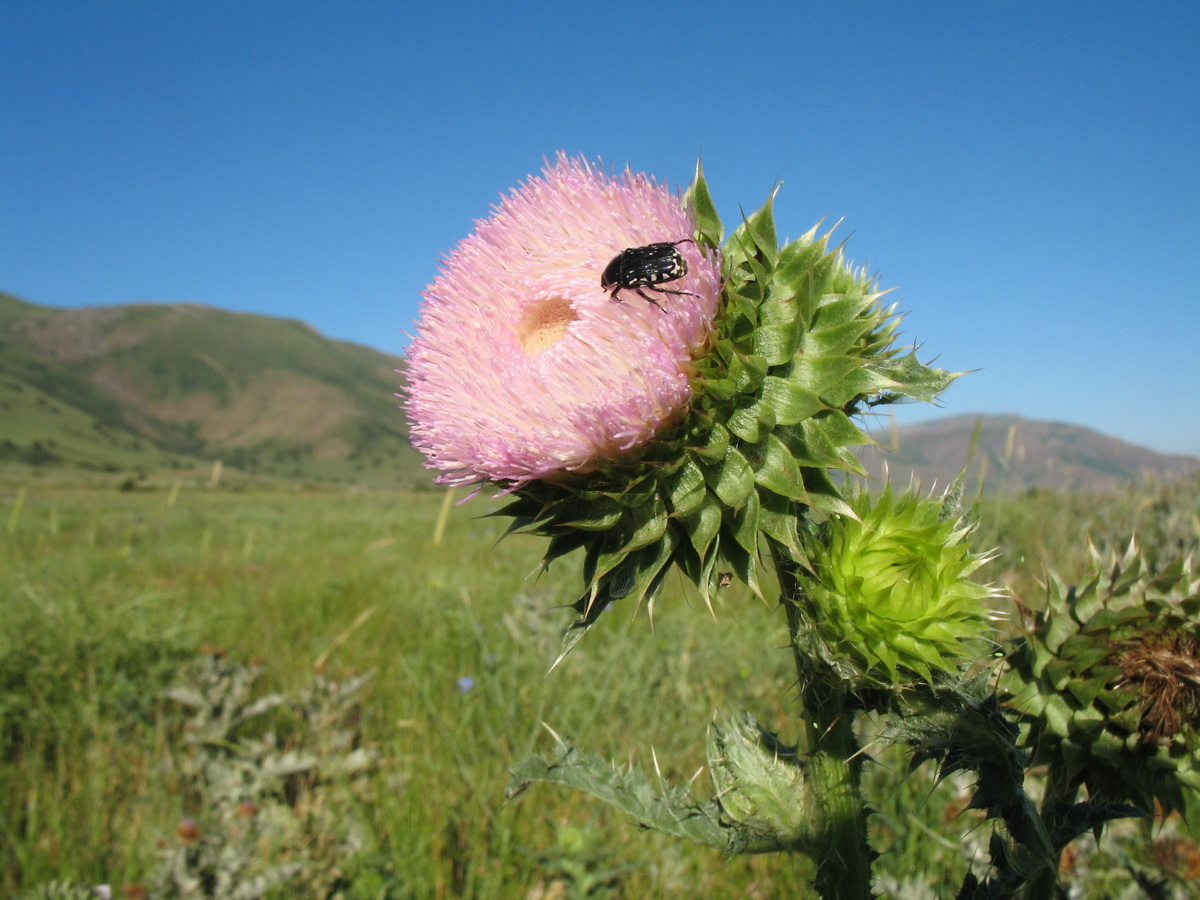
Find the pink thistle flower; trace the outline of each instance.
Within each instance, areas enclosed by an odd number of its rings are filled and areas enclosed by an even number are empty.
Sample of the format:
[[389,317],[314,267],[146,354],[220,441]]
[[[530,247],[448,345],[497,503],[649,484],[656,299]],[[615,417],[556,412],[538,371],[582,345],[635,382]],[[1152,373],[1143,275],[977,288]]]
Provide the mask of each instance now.
[[722,285],[717,254],[689,241],[676,247],[689,272],[668,286],[688,294],[655,294],[660,309],[627,289],[619,303],[600,287],[601,273],[623,249],[692,238],[695,226],[680,197],[644,175],[627,171],[615,176],[559,152],[555,162],[504,199],[446,259],[436,280],[424,291],[419,330],[408,353],[406,406],[414,445],[426,455],[428,467],[441,470],[440,484],[465,484],[488,480],[514,486],[565,473],[590,471],[603,461],[623,458],[681,420],[690,405],[692,362],[707,352]]

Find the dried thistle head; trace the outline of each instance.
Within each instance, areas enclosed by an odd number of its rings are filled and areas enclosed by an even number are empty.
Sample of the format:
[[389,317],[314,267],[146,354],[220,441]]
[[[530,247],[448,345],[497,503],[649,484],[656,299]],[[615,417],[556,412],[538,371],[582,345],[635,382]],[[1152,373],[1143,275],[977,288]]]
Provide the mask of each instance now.
[[1114,689],[1121,691],[1137,691],[1142,697],[1138,730],[1144,744],[1150,747],[1167,744],[1187,728],[1195,730],[1200,722],[1200,637],[1190,632],[1169,631],[1146,634],[1138,638],[1116,642],[1107,662],[1120,670],[1121,675],[1113,684]]

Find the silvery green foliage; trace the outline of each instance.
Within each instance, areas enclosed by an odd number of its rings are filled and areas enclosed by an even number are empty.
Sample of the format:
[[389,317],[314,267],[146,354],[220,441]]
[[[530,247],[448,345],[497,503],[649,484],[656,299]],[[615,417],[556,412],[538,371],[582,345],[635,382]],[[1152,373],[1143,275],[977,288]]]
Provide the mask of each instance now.
[[805,762],[794,747],[782,743],[777,735],[763,728],[752,716],[746,714],[709,727],[707,754],[722,825],[730,835],[729,848],[730,853],[746,853],[791,851],[811,853],[821,811],[813,799]]
[[792,747],[787,746],[747,715],[711,726],[708,741],[708,764],[714,787],[712,798],[699,800],[688,786],[671,786],[636,769],[614,765],[598,755],[587,755],[561,740],[553,758],[531,757],[511,769],[512,777],[506,793],[511,800],[534,782],[552,782],[584,791],[631,815],[645,826],[736,855],[807,849],[814,826],[814,806],[803,802],[808,793],[803,762]]
[[[161,862],[142,889],[147,900],[174,898],[219,898],[223,900],[257,900],[277,888],[292,896],[329,896],[341,877],[341,866],[359,852],[361,840],[352,805],[378,763],[376,752],[361,745],[357,727],[359,695],[371,676],[357,676],[340,681],[318,672],[310,686],[292,694],[260,692],[261,664],[244,665],[227,658],[222,651],[208,651],[189,665],[178,684],[162,696],[184,712],[178,751],[174,756],[191,816],[182,821],[173,836],[159,841]],[[21,900],[90,900],[113,897],[111,888],[55,879],[24,894]]]
[[68,879],[56,879],[38,886],[22,895],[22,900],[94,900],[111,897],[111,892],[106,885],[95,887],[74,882]]
[[733,835],[721,826],[719,806],[712,802],[698,802],[687,787],[665,785],[660,779],[657,785],[643,772],[630,766],[616,766],[597,754],[587,755],[560,739],[555,753],[548,757],[532,757],[510,768],[512,777],[506,790],[506,797],[511,800],[535,782],[551,782],[584,791],[616,807],[648,827],[718,849],[729,849]]
[[[310,687],[293,694],[260,694],[256,687],[263,671],[260,665],[245,666],[217,652],[204,655],[188,668],[181,683],[163,695],[188,712],[177,764],[195,812],[163,846],[162,861],[149,886],[150,898],[226,898],[254,900],[283,885],[304,895],[324,896],[340,878],[340,865],[360,851],[360,837],[351,802],[378,761],[374,752],[360,745],[357,729],[357,698],[370,676],[358,676],[341,682],[318,673]],[[289,725],[286,735],[274,729]]]

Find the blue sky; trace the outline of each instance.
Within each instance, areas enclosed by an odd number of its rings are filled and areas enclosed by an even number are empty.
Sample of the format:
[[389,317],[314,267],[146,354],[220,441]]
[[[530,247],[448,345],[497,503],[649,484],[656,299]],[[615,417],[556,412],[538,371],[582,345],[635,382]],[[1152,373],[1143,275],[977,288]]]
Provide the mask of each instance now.
[[0,9],[0,289],[51,307],[176,300],[303,319],[325,334],[399,353],[439,259],[498,198],[560,149],[647,171],[675,186],[689,183],[698,154],[726,223],[760,204],[777,179],[783,182],[776,208],[780,233],[796,236],[820,219],[837,222],[851,257],[876,272],[907,313],[903,331],[946,369],[979,369],[952,386],[939,409],[905,409],[902,422],[952,413],[1009,412],[1078,424],[1157,449],[1200,454],[1200,50],[1200,3],[1188,2],[924,3],[652,3],[74,2],[13,0]]

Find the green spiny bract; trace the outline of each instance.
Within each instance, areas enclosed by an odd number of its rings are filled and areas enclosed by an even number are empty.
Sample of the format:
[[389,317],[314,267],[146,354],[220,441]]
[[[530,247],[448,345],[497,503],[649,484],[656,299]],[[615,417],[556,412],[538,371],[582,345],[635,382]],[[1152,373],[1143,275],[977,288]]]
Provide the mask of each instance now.
[[580,617],[563,640],[567,651],[611,601],[624,598],[652,604],[672,563],[679,566],[710,604],[714,593],[735,575],[760,596],[760,540],[764,535],[802,559],[798,522],[808,515],[854,514],[831,475],[833,471],[864,473],[850,447],[872,442],[851,417],[872,407],[906,399],[932,400],[957,376],[919,363],[911,349],[895,347],[897,316],[882,305],[876,283],[812,230],[782,248],[778,247],[770,199],[721,244],[723,232],[700,168],[685,200],[697,218],[696,241],[722,252],[723,302],[715,321],[710,352],[695,363],[692,406],[681,422],[641,448],[636,457],[608,463],[588,475],[527,484],[497,514],[514,518],[511,529],[550,537],[544,563],[583,547],[586,591],[574,606]]
[[1010,705],[1021,714],[1035,763],[1047,765],[1062,802],[1069,803],[1084,786],[1092,803],[1131,803],[1146,811],[1180,812],[1193,834],[1200,834],[1200,585],[1191,555],[1155,573],[1147,568],[1132,541],[1123,558],[1103,558],[1092,548],[1089,582],[1068,588],[1055,574],[1047,582],[1047,602],[1043,611],[1023,610],[1026,630],[1013,655],[1004,685],[1011,694]]
[[810,660],[822,660],[835,680],[847,682],[861,695],[874,688],[905,688],[918,679],[928,683],[937,675],[954,677],[973,654],[971,644],[991,637],[988,602],[996,591],[970,578],[991,557],[972,552],[968,539],[974,524],[959,510],[957,490],[938,497],[921,498],[909,492],[895,499],[889,484],[877,501],[863,490],[850,498],[850,515],[833,515],[816,534],[804,538],[808,566],[797,573],[803,590],[800,597],[801,627],[794,640]]

